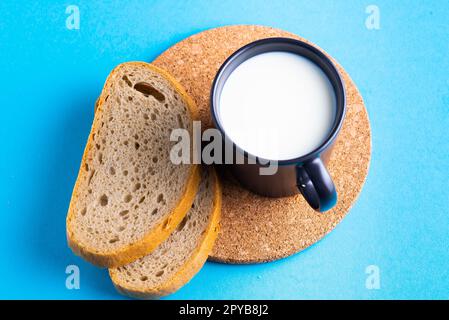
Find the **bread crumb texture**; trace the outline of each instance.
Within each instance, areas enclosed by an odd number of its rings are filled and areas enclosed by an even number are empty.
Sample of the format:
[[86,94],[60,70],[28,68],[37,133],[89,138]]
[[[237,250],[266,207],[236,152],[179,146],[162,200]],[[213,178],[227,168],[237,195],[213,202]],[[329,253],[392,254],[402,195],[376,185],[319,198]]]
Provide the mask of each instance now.
[[202,170],[200,187],[189,212],[166,241],[150,254],[132,263],[118,268],[110,269],[111,278],[120,292],[132,296],[142,298],[150,298],[168,294],[178,289],[190,280],[199,270],[206,260],[218,233],[218,220],[221,207],[221,193],[217,177],[213,168],[209,167]]
[[195,195],[199,179],[197,167],[188,165],[175,165],[170,160],[170,151],[175,142],[170,142],[170,134],[173,129],[180,128],[192,131],[192,115],[190,101],[184,94],[163,71],[144,63],[125,63],[115,68],[108,78],[98,102],[94,120],[73,194],[67,220],[67,232],[69,243],[73,250],[88,260],[101,266],[112,266],[124,264],[149,252],[173,230],[189,209]]

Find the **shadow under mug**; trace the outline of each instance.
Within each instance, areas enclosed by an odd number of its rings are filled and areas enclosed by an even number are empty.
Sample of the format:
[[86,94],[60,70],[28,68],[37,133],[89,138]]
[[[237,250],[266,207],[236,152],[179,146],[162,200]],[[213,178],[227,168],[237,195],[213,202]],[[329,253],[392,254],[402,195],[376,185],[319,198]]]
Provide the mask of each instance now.
[[[337,193],[333,181],[325,166],[327,163],[343,122],[346,109],[346,103],[344,85],[339,72],[330,59],[322,52],[316,48],[302,41],[288,38],[268,38],[253,42],[241,48],[232,54],[221,66],[212,84],[210,99],[211,114],[216,128],[220,131],[223,138],[225,153],[230,152],[234,155],[232,163],[228,165],[234,177],[246,188],[260,195],[271,197],[281,197],[294,195],[300,193],[314,210],[322,212],[330,209],[337,203]],[[263,159],[257,157],[238,147],[229,137],[219,121],[219,104],[221,92],[228,77],[241,63],[259,54],[275,51],[282,51],[301,55],[316,64],[328,78],[334,90],[336,101],[336,115],[330,132],[323,143],[313,151],[303,156],[289,160]],[[271,160],[276,161],[278,167],[276,173],[271,175],[262,175],[260,169],[268,166],[267,162]],[[237,154],[246,161],[237,163]]]

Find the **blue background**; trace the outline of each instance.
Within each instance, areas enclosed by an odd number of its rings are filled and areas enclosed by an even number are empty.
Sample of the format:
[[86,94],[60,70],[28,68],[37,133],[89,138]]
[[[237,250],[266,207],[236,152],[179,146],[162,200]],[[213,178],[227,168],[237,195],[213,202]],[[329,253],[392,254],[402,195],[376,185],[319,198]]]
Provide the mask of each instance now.
[[[367,1],[249,1],[73,1],[0,1],[0,8],[0,144],[0,209],[2,229],[0,233],[0,298],[52,298],[71,299],[94,298],[122,298],[114,290],[106,271],[95,268],[72,254],[65,242],[65,216],[93,116],[93,106],[107,75],[116,64],[131,60],[150,61],[167,48],[186,37],[206,29],[231,24],[261,24],[281,28],[298,34],[318,44],[338,60],[351,75],[364,97],[372,126],[373,155],[367,183],[351,212],[337,228],[323,240],[304,252],[274,263],[248,266],[236,266],[208,263],[190,283],[169,298],[208,298],[213,299],[256,298],[281,299],[303,298],[370,299],[449,298],[449,43],[449,1],[394,1],[372,0],[381,12],[381,30],[368,30],[365,25]],[[81,271],[81,290],[67,290],[65,269],[68,264],[77,264]],[[80,30],[67,30],[65,8],[71,4],[79,5],[81,13]],[[367,290],[365,268],[372,263],[380,268],[381,286],[380,290]]]

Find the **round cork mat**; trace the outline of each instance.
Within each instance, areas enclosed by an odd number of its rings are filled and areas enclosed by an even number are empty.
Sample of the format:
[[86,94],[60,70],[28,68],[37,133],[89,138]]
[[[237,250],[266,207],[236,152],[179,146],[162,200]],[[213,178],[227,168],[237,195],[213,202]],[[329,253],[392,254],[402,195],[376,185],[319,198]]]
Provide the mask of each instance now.
[[[222,172],[223,198],[221,230],[210,258],[215,261],[230,263],[254,263],[271,261],[282,258],[303,250],[321,239],[334,228],[345,217],[361,190],[367,175],[371,152],[371,138],[369,120],[361,95],[347,73],[336,63],[344,79],[347,97],[347,113],[341,132],[333,151],[328,167],[330,173],[334,180],[338,194],[338,202],[335,208],[325,213],[317,213],[308,206],[301,195],[285,198],[268,198],[257,195],[243,188],[226,172]],[[259,39],[271,37],[290,37],[305,40],[291,33],[277,29],[260,26],[239,25],[212,29],[192,36],[176,44],[160,55],[153,63],[165,69],[178,79],[199,106],[202,129],[213,126],[209,110],[209,95],[212,81],[217,71],[226,58],[242,46]]]

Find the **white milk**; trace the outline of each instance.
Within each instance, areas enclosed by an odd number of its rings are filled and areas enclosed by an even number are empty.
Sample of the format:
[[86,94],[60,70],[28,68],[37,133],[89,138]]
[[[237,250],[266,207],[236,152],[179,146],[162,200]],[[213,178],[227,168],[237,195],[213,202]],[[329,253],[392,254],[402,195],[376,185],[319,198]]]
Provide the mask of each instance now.
[[241,148],[256,156],[271,160],[287,160],[306,155],[322,144],[328,135],[335,119],[336,107],[336,99],[331,83],[323,71],[316,65],[306,58],[292,53],[276,51],[254,56],[241,64],[234,70],[225,83],[220,97],[218,117],[223,129],[232,141]]

